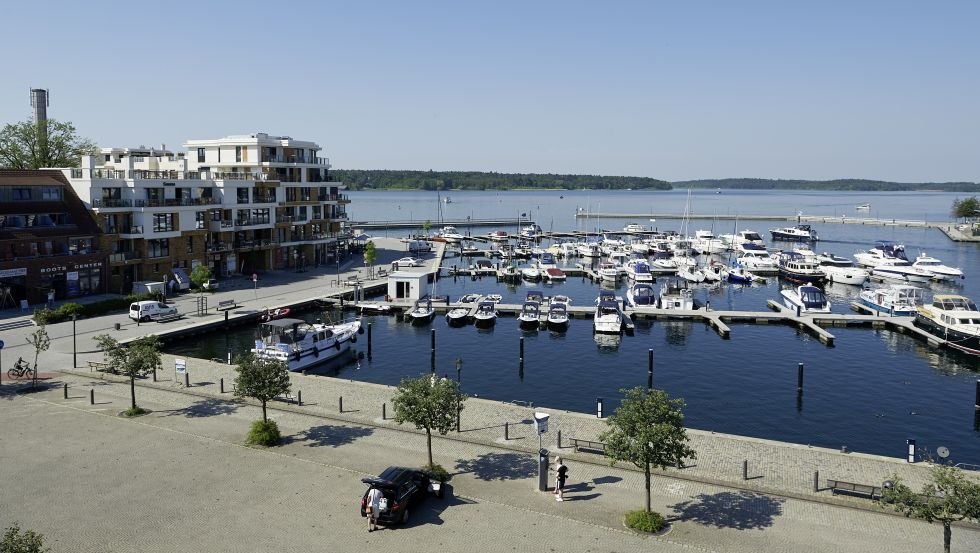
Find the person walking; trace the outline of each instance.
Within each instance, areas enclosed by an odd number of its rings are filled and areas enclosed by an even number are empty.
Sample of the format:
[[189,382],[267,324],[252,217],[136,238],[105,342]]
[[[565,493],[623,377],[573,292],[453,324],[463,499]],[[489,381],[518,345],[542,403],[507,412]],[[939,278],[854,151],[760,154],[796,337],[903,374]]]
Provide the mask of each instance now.
[[378,488],[372,487],[368,492],[366,499],[366,507],[368,522],[368,531],[371,532],[377,529],[377,519],[379,515],[380,507],[380,502],[383,496],[382,492]]
[[47,295],[47,305],[48,309],[52,309],[54,308],[55,298],[55,292],[53,289],[49,289]]
[[556,501],[564,501],[563,494],[565,484],[567,476],[568,468],[564,465],[561,457],[559,455],[555,461],[556,480],[555,491]]

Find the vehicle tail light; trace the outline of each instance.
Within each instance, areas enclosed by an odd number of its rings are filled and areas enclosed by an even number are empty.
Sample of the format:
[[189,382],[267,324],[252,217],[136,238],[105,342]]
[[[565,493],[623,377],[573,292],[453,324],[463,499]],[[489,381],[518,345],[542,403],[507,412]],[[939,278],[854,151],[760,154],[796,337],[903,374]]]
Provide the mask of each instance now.
[[397,502],[393,502],[391,509],[393,511],[398,511],[401,507],[399,503]]

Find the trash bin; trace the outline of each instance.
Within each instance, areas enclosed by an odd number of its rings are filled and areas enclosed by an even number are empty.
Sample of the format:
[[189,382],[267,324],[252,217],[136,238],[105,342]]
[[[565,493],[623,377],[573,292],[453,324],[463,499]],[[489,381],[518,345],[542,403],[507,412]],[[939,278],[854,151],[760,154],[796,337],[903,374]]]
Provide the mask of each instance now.
[[549,451],[543,448],[539,450],[538,469],[538,491],[548,491],[549,477],[548,473],[549,467]]

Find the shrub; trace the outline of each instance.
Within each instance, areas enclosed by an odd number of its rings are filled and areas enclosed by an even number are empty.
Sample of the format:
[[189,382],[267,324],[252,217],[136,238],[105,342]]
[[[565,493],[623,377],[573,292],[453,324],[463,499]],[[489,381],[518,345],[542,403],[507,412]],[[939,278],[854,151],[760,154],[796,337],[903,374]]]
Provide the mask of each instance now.
[[278,444],[281,434],[275,421],[269,420],[266,421],[260,420],[253,422],[246,438],[246,444],[252,445],[273,446]]
[[431,480],[433,480],[444,483],[450,480],[451,476],[445,468],[438,464],[427,465],[422,466],[422,471],[427,474]]
[[138,406],[137,407],[133,407],[122,412],[122,416],[129,417],[134,417],[143,415],[151,412]]
[[666,523],[662,515],[656,512],[648,512],[644,510],[637,510],[626,513],[625,520],[626,526],[632,529],[643,532],[654,533],[663,529]]
[[147,294],[143,293],[111,298],[88,304],[80,304],[72,302],[65,303],[54,310],[45,308],[37,309],[34,315],[34,319],[37,324],[52,324],[66,321],[71,319],[72,313],[76,313],[81,317],[89,317],[100,316],[116,310],[127,310],[130,304],[134,302],[160,298],[158,294]]

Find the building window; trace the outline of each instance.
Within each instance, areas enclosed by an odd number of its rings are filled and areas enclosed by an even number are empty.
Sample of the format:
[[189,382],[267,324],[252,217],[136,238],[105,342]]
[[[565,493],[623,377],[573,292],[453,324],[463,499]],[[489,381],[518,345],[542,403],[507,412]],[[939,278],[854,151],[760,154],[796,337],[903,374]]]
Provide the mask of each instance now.
[[242,146],[236,146],[235,149],[236,154],[235,161],[240,162],[247,161],[247,148]]
[[13,188],[12,191],[11,200],[16,201],[27,201],[31,200],[31,188]]
[[60,201],[62,198],[62,189],[57,187],[43,187],[41,190],[42,198],[40,198],[44,201]]
[[205,162],[205,153],[206,149],[202,147],[198,147],[200,148],[197,148],[197,160],[200,164],[201,163]]
[[152,239],[146,241],[147,245],[147,254],[149,258],[153,258],[166,257],[170,255],[169,250],[169,239]]
[[193,241],[193,236],[187,236],[186,247],[186,253],[189,254],[193,254],[194,252]]
[[174,230],[173,219],[173,214],[169,213],[157,213],[153,215],[153,228],[154,232],[169,232]]
[[221,160],[221,150],[220,145],[217,149],[217,160],[220,164]]
[[200,230],[205,228],[206,212],[202,211],[195,212],[195,228]]

